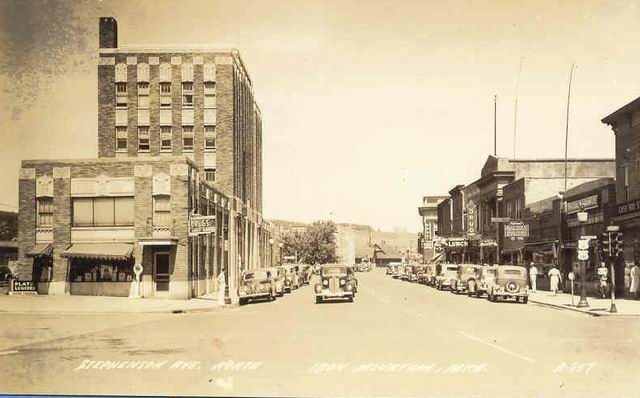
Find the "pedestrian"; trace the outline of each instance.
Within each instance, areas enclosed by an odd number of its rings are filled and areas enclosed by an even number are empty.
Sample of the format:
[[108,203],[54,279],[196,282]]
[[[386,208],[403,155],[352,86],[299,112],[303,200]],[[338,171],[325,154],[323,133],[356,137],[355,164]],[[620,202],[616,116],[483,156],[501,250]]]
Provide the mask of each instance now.
[[631,268],[629,264],[625,264],[624,273],[624,292],[625,296],[629,293],[631,284],[630,281],[630,268]]
[[534,262],[531,262],[530,265],[529,274],[531,289],[532,292],[536,292],[537,284],[537,279],[538,271],[536,267]]
[[604,262],[601,262],[600,266],[597,270],[597,274],[599,278],[599,285],[598,289],[600,294],[602,298],[606,298],[607,294],[608,286],[607,280],[608,276],[608,270]]
[[550,285],[551,291],[553,291],[555,296],[556,295],[559,287],[559,283],[561,282],[561,276],[560,271],[556,268],[555,264],[548,273],[548,275],[550,279]]
[[222,268],[220,273],[217,278],[218,284],[218,299],[219,305],[223,305],[225,304],[225,300],[226,278],[226,269]]
[[639,286],[640,282],[640,267],[636,261],[630,271],[630,275],[631,279],[630,282],[630,292],[632,296],[636,299],[640,298],[640,290]]

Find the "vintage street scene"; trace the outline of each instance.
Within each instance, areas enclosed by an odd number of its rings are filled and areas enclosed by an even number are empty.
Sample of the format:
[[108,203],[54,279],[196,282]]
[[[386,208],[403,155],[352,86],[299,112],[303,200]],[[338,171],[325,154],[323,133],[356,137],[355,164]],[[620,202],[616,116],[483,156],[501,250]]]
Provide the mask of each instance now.
[[240,1],[0,0],[0,142],[0,395],[343,397],[627,397],[640,395],[640,113],[640,1],[449,2],[376,0],[352,4],[335,1]]

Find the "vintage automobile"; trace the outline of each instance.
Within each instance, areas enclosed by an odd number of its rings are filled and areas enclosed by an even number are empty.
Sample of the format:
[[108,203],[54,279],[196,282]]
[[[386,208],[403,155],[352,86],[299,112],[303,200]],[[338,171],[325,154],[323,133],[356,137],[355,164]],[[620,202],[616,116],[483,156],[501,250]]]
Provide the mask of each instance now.
[[277,296],[284,296],[284,280],[285,272],[283,268],[279,267],[272,267],[267,269],[271,273],[271,277],[274,283]]
[[454,264],[442,264],[440,273],[436,276],[435,281],[435,287],[439,290],[450,289],[453,278],[454,280],[457,276],[458,265]]
[[474,285],[469,285],[467,290],[469,295],[475,294],[477,298],[480,297],[488,292],[488,287],[492,282],[495,277],[497,270],[497,266],[483,266],[480,270],[479,277]]
[[417,282],[418,280],[418,266],[414,265],[408,267],[407,280],[407,281],[412,282]]
[[425,280],[425,284],[430,286],[434,286],[437,274],[438,265],[434,263],[430,263],[425,266],[425,272],[424,270]]
[[488,300],[494,302],[500,299],[508,299],[515,298],[516,302],[522,301],[525,305],[528,301],[527,274],[526,268],[520,266],[504,265],[497,267],[495,277],[488,284],[487,290],[488,294]]
[[352,303],[357,289],[357,282],[353,275],[353,268],[345,265],[337,264],[329,264],[321,266],[320,275],[320,282],[314,286],[315,295],[316,299],[316,303],[321,303],[326,300],[333,299],[346,299]]
[[404,265],[400,266],[403,268],[403,272],[400,278],[401,280],[408,281],[410,278],[413,271],[413,266],[404,264],[406,265]]
[[386,275],[394,275],[395,272],[394,267],[393,265],[389,264],[386,268]]
[[452,282],[451,287],[451,292],[456,293],[463,293],[468,291],[469,284],[471,285],[471,289],[475,289],[475,285],[476,281],[479,277],[479,273],[482,266],[477,264],[459,264],[458,267],[456,277]]
[[416,267],[417,282],[421,284],[426,284],[426,266],[424,265],[420,265]]
[[300,286],[304,285],[308,285],[310,282],[311,277],[312,273],[311,266],[307,265],[301,265],[299,273],[299,282]]
[[394,266],[394,271],[393,278],[396,279],[401,279],[404,273],[404,269],[405,267],[400,263],[391,263],[389,264]]
[[275,300],[276,296],[276,288],[273,280],[271,271],[267,269],[259,269],[242,273],[241,281],[238,290],[239,301],[242,306],[252,300],[261,299],[265,299],[269,301]]

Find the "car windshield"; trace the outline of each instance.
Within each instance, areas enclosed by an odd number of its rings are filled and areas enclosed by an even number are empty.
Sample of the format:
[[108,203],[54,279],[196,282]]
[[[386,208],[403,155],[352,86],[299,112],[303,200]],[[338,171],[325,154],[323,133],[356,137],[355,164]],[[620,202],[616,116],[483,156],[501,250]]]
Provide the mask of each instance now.
[[267,273],[263,271],[259,271],[255,272],[250,272],[245,274],[244,276],[244,280],[259,280],[266,279],[267,277]]
[[333,275],[346,274],[347,272],[347,268],[345,267],[327,267],[322,270],[322,274],[325,275]]
[[496,274],[496,270],[494,269],[485,269],[484,271],[485,275],[490,276],[495,276]]
[[473,273],[475,272],[475,268],[473,267],[467,267],[466,269],[465,267],[465,272],[468,273]]

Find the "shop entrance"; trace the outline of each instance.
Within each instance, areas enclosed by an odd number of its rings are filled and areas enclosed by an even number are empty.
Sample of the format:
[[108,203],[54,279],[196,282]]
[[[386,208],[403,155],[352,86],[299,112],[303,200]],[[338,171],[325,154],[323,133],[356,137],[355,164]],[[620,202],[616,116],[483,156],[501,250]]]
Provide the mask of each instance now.
[[170,262],[170,252],[155,252],[154,258],[155,278],[156,288],[156,292],[169,292],[170,272],[169,266]]

